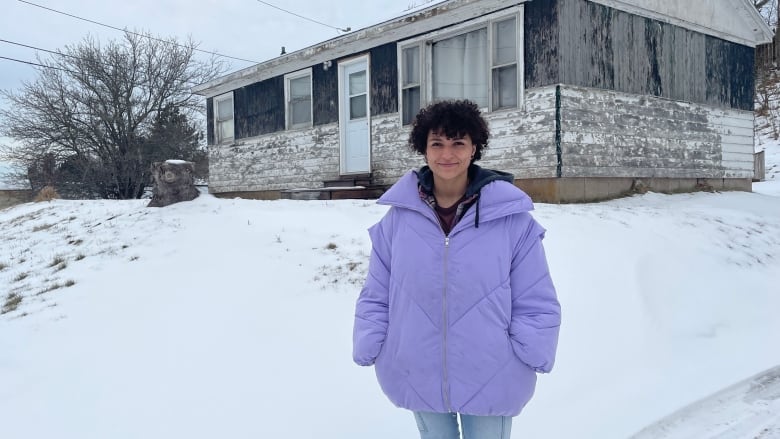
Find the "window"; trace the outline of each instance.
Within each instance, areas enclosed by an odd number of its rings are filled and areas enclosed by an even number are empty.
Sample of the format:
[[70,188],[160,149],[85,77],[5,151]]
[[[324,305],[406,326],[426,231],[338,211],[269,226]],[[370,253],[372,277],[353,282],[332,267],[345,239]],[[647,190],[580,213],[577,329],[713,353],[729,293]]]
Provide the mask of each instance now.
[[367,102],[366,71],[363,70],[358,72],[352,73],[349,76],[348,84],[349,90],[348,90],[350,102],[349,109],[349,120],[361,119],[367,117]]
[[233,98],[232,93],[233,92],[214,98],[214,111],[215,135],[217,144],[234,140],[234,117]]
[[308,69],[303,71],[285,75],[286,124],[287,129],[292,129],[312,126],[312,87],[311,70]]
[[432,43],[432,96],[433,100],[450,99],[470,99],[481,107],[488,107],[487,92],[487,72],[485,68],[488,60],[487,51],[487,32],[485,28]]
[[420,57],[421,52],[420,47],[416,45],[402,49],[402,65],[401,82],[402,96],[401,101],[403,106],[402,115],[404,125],[410,124],[414,116],[419,112],[421,93],[420,68],[421,64]]
[[522,95],[520,54],[522,33],[517,28],[522,21],[521,7],[515,13],[508,15],[504,12],[490,15],[454,28],[436,32],[399,44],[399,64],[401,116],[404,125],[410,124],[424,102],[443,99],[470,99],[483,108],[494,110],[519,107]]
[[516,17],[514,18],[493,23],[492,72],[492,109],[518,107],[518,50]]

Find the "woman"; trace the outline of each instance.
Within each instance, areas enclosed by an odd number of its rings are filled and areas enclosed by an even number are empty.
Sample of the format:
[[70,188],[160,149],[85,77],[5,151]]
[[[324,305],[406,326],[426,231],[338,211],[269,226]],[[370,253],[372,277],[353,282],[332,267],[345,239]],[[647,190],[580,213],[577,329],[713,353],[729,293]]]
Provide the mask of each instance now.
[[476,104],[469,101],[437,102],[420,111],[413,122],[409,145],[425,158],[426,166],[406,174],[379,199],[379,203],[392,206],[380,222],[368,229],[373,245],[368,275],[356,305],[353,360],[361,366],[374,365],[379,383],[387,397],[396,405],[413,411],[422,439],[459,439],[458,415],[464,439],[509,439],[512,417],[518,415],[535,391],[536,373],[549,373],[554,363],[560,320],[560,309],[542,245],[544,230],[528,213],[534,208],[529,197],[512,184],[513,175],[481,168],[473,163],[480,159],[489,139],[488,127]]

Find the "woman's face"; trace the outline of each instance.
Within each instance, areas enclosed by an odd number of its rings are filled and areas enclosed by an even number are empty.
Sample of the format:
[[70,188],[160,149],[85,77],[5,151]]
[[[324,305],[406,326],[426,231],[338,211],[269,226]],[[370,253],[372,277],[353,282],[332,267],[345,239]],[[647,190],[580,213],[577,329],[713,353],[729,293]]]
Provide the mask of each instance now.
[[467,180],[467,172],[476,148],[468,134],[458,138],[450,138],[442,133],[435,132],[431,130],[428,135],[425,157],[428,165],[433,173],[435,179],[444,182],[459,182],[462,178],[463,182]]

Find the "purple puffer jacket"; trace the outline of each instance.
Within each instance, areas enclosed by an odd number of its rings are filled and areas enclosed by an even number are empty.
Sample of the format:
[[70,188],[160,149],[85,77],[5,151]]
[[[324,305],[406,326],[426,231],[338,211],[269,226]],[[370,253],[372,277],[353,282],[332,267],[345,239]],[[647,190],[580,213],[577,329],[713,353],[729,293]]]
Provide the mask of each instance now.
[[475,206],[471,207],[446,238],[433,211],[419,196],[417,175],[410,171],[379,199],[379,203],[392,206],[380,222],[368,229],[373,247],[366,282],[357,302],[353,338],[353,360],[361,366],[375,365],[378,380],[384,392],[395,405],[415,411],[454,412],[475,415],[517,416],[533,395],[537,372],[550,372],[554,362],[560,322],[560,308],[549,272],[542,244],[544,229],[527,213],[534,208],[527,195],[508,182],[494,181],[481,188],[479,202],[479,225],[475,227]]

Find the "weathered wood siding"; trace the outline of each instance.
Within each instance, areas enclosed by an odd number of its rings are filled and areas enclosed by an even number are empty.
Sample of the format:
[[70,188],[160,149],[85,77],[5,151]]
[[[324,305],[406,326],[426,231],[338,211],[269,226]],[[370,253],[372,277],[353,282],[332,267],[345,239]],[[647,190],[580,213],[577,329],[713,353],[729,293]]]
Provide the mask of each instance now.
[[[526,90],[526,109],[486,113],[485,117],[489,124],[492,136],[480,162],[482,166],[511,172],[518,178],[556,177],[557,157],[555,143],[555,87]],[[398,114],[372,118],[372,162],[374,183],[382,185],[390,185],[410,169],[418,168],[424,164],[422,158],[407,147],[410,127],[402,127]]]
[[379,115],[398,112],[398,75],[397,52],[397,44],[393,42],[371,49],[370,54],[371,109],[371,115]]
[[329,124],[306,129],[282,131],[251,138],[237,140],[236,145],[220,145],[211,147],[209,157],[210,174],[209,179],[209,189],[211,193],[230,192],[276,190],[298,188],[321,187],[323,181],[338,178],[339,168],[339,140],[337,124]]
[[421,167],[424,163],[421,156],[412,151],[408,146],[408,138],[411,127],[401,125],[400,116],[396,113],[372,118],[371,134],[372,140],[372,174],[374,182],[381,185],[388,185],[392,184],[405,173],[409,170]]
[[210,145],[215,143],[214,118],[213,98],[206,98],[206,122],[207,144]]
[[559,83],[559,29],[557,0],[534,0],[524,4],[524,57],[525,85],[528,89]]
[[753,170],[753,112],[735,110],[591,88],[562,86],[560,103],[562,168],[562,177],[645,177],[668,178],[751,178]]
[[313,125],[318,126],[338,122],[338,111],[339,107],[338,90],[338,69],[336,63],[332,63],[326,70],[322,63],[312,66],[313,120]]
[[751,48],[712,37],[707,37],[706,45],[707,73],[706,102],[715,105],[726,104],[733,108],[748,110],[754,110],[755,88],[755,50]]
[[[219,145],[210,147],[210,175],[209,188],[212,193],[228,192],[259,191],[322,187],[324,181],[337,179],[339,175],[339,134],[337,122],[306,129],[277,132],[240,140],[234,145]],[[555,87],[546,87],[526,91],[526,110],[503,111],[486,114],[492,134],[488,148],[483,156],[482,165],[514,173],[518,178],[551,177],[556,176],[557,158],[555,146]],[[409,127],[402,127],[397,112],[371,117],[372,166],[373,183],[383,185],[391,185],[407,171],[424,165],[422,158],[407,147]]]
[[516,178],[534,178],[555,177],[558,160],[555,141],[556,124],[555,109],[555,86],[525,90],[525,109],[500,111],[484,114],[491,131],[491,139],[480,163],[484,167],[502,170],[514,174]]
[[752,111],[754,79],[752,74],[755,56],[753,48],[723,40],[667,23],[631,14],[585,0],[535,0],[525,5],[525,81],[528,88],[551,85],[558,83],[664,97],[671,99]]
[[282,77],[276,77],[240,88],[233,92],[234,101],[235,139],[241,139],[285,129],[284,81]]

